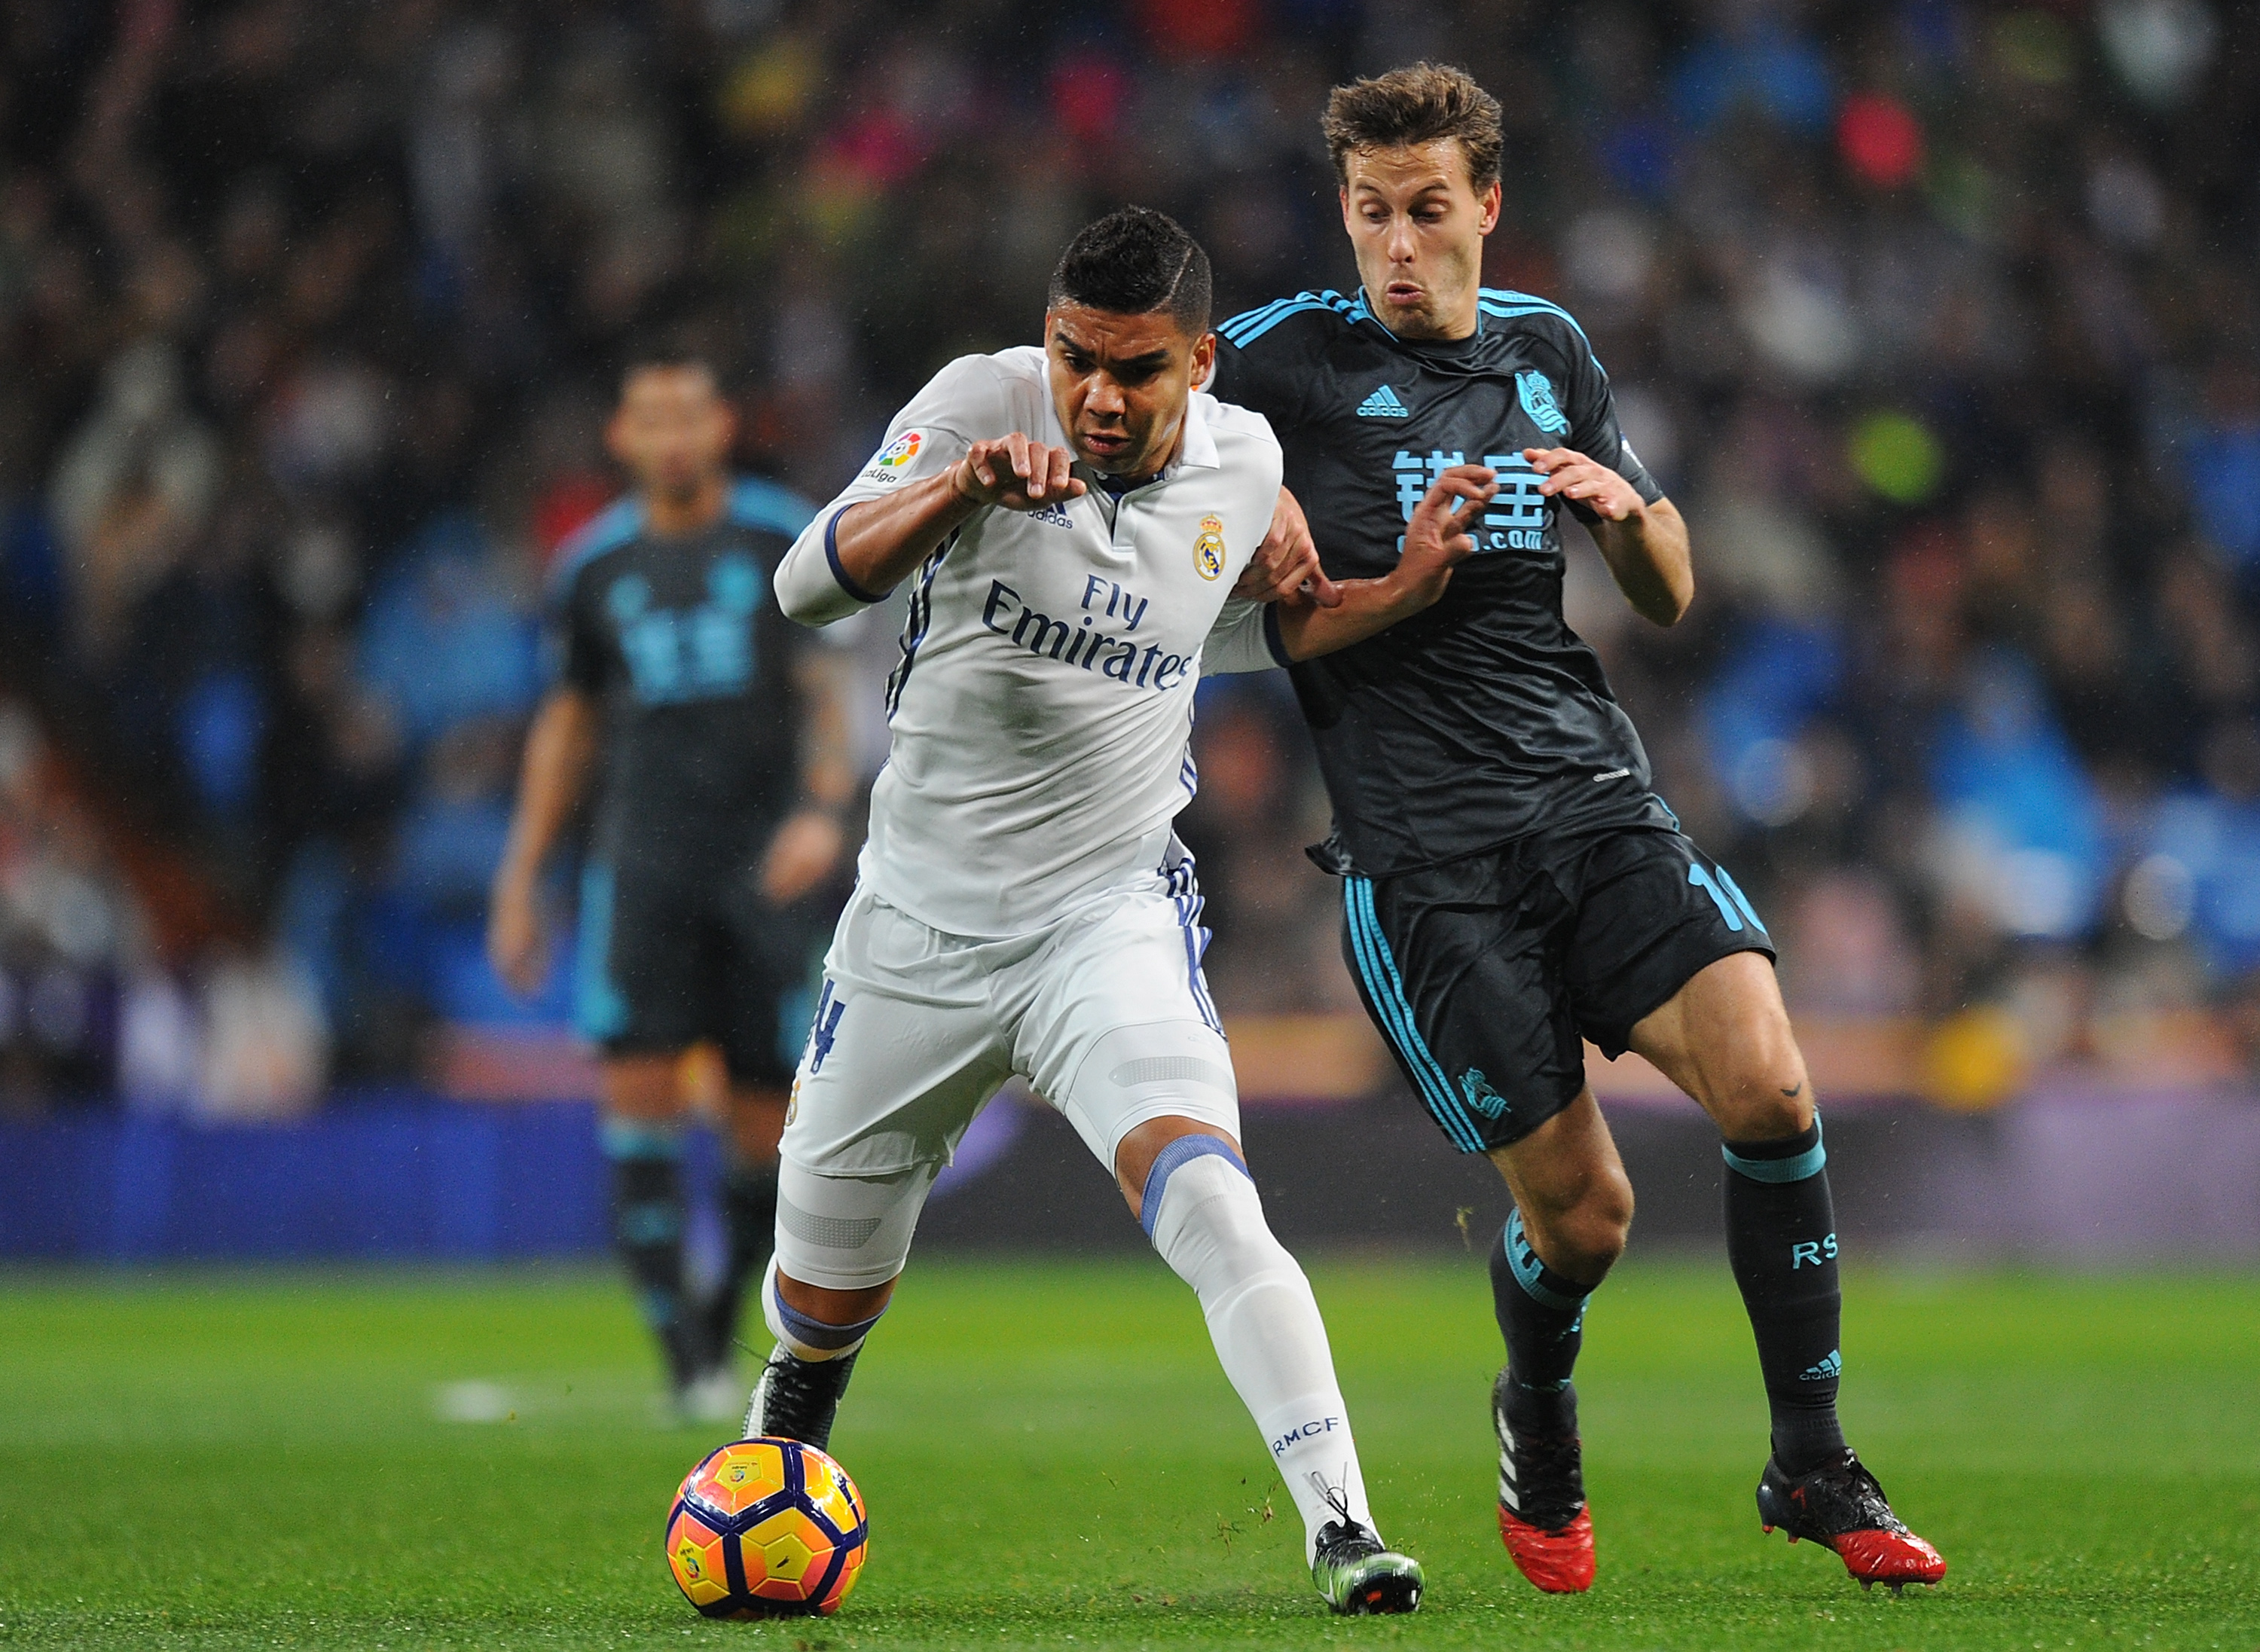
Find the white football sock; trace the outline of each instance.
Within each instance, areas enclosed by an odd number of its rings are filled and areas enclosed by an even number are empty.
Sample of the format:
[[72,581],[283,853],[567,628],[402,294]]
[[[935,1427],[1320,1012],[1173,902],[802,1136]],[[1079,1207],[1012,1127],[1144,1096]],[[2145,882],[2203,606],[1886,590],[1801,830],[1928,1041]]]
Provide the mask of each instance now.
[[1267,1448],[1305,1526],[1306,1562],[1314,1555],[1317,1533],[1328,1521],[1348,1519],[1372,1527],[1358,1461],[1322,1320],[1306,1278],[1298,1265],[1270,1233],[1250,1176],[1218,1137],[1189,1135],[1164,1149],[1148,1178],[1143,1218],[1156,1250],[1196,1291],[1223,1369],[1262,1433]]

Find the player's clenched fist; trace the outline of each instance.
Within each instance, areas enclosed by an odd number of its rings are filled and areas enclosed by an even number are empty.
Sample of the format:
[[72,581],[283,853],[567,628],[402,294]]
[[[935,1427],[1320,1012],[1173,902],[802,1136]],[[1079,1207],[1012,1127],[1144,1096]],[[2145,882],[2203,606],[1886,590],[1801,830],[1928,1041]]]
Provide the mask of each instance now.
[[1539,493],[1581,504],[1605,520],[1620,523],[1641,513],[1644,503],[1633,485],[1616,471],[1575,450],[1565,448],[1525,448],[1522,456],[1546,478],[1539,486]]
[[974,442],[952,476],[958,492],[976,504],[1026,512],[1046,504],[1083,496],[1085,483],[1069,474],[1075,459],[1071,449],[1033,441],[1017,431],[1003,438]]

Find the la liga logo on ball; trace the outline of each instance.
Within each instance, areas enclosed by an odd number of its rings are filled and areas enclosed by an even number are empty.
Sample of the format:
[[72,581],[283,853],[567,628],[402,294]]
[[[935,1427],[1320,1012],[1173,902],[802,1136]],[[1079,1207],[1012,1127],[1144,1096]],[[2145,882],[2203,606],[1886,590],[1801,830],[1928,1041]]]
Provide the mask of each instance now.
[[823,1451],[791,1440],[762,1438],[726,1444],[703,1459],[683,1481],[667,1522],[666,1548],[670,1571],[685,1598],[704,1616],[721,1620],[832,1614],[846,1598],[860,1574],[868,1546],[868,1520],[861,1495],[843,1469]]
[[1194,547],[1194,558],[1197,569],[1205,580],[1213,581],[1219,577],[1226,564],[1227,552],[1221,520],[1218,516],[1210,513],[1201,518]]

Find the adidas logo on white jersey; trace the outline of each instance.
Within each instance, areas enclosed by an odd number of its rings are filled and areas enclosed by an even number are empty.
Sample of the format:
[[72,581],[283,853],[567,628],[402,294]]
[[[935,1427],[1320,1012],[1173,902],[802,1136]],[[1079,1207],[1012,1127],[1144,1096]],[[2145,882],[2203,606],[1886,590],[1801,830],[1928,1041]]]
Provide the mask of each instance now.
[[1030,519],[1071,530],[1074,525],[1063,504],[1057,502],[1048,502],[1026,513]]
[[1403,404],[1391,387],[1384,383],[1355,410],[1359,417],[1401,418],[1408,417],[1410,410]]

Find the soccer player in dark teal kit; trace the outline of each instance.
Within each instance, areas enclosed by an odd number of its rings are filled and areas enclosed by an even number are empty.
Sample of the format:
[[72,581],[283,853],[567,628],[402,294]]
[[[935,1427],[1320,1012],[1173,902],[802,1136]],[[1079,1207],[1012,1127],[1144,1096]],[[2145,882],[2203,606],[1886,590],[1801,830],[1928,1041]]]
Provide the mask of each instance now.
[[1634,610],[1660,626],[1677,622],[1694,594],[1686,526],[1620,433],[1607,379],[1576,321],[1543,298],[1479,286],[1483,241],[1498,218],[1499,104],[1461,70],[1425,64],[1335,89],[1323,123],[1362,285],[1355,295],[1307,291],[1223,324],[1213,393],[1266,415],[1284,447],[1286,485],[1320,530],[1319,550],[1332,579],[1385,575],[1398,556],[1410,509],[1439,476],[1469,468],[1493,493],[1470,555],[1434,606],[1341,652],[1290,665],[1334,807],[1334,835],[1313,855],[1343,880],[1347,957],[1367,1006],[1413,1088],[1454,1145],[1494,1160],[1516,1203],[1491,1259],[1495,1307],[1509,1354],[1494,1391],[1502,1536],[1518,1567],[1541,1590],[1581,1591],[1595,1571],[1571,1378],[1587,1298],[1623,1251],[1633,1190],[1584,1075],[1581,1035],[1613,1057],[1635,1049],[1704,1106],[1723,1134],[1728,1255],[1749,1312],[1771,1410],[1771,1448],[1757,1493],[1763,1525],[1828,1545],[1863,1584],[1935,1583],[1945,1562],[1899,1520],[1839,1428],[1838,1249],[1815,1098],[1777,986],[1766,928],[1731,877],[1681,832],[1593,653],[1563,622],[1562,507],[1580,518]]
[[[808,978],[812,948],[836,915],[820,899],[844,847],[840,815],[855,789],[837,664],[777,610],[770,578],[812,509],[781,487],[729,476],[736,420],[707,366],[690,357],[655,354],[629,367],[606,443],[636,486],[561,549],[552,591],[559,680],[539,710],[528,737],[519,806],[493,893],[488,949],[498,974],[522,991],[538,987],[547,964],[537,893],[541,869],[602,757],[597,815],[583,868],[576,992],[579,1028],[600,1049],[604,1148],[612,1168],[615,1241],[666,1359],[678,1409],[705,1420],[734,1417],[743,1399],[731,1355],[743,1288],[768,1264],[776,1211],[776,1152],[798,1041],[779,1021]],[[728,1245],[724,1275],[711,1298],[691,1301],[683,1277],[683,1054],[700,1041],[719,1045],[730,1077],[724,1202]]]

